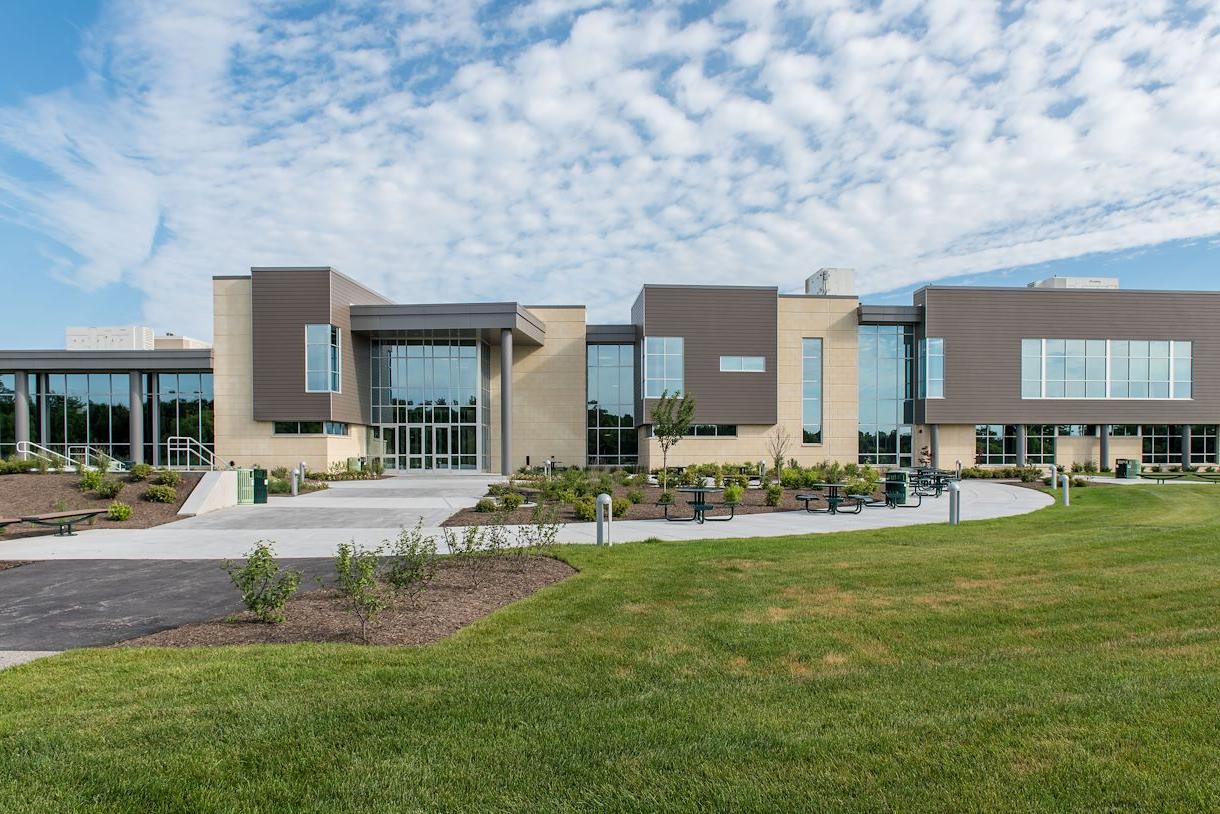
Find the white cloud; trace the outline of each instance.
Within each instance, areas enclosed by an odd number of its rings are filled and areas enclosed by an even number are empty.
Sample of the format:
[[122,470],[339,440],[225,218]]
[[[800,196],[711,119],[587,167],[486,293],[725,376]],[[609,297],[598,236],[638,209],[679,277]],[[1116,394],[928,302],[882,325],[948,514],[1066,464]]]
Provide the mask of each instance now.
[[1206,4],[1184,23],[1163,6],[1134,0],[1023,3],[1018,17],[985,0],[862,2],[733,0],[705,19],[686,19],[670,3],[648,8],[582,0],[539,0],[506,12],[471,0],[342,3],[309,19],[295,19],[271,0],[195,0],[168,7],[152,0],[118,0],[86,39],[87,82],[0,111],[0,157],[22,156],[0,180],[0,210],[61,248],[49,270],[89,288],[124,280],[146,293],[145,315],[159,326],[208,336],[210,275],[239,273],[251,265],[331,263],[402,301],[493,299],[590,302],[594,321],[621,321],[642,281],[798,284],[819,265],[853,265],[865,293],[943,277],[1220,232],[1220,9]]

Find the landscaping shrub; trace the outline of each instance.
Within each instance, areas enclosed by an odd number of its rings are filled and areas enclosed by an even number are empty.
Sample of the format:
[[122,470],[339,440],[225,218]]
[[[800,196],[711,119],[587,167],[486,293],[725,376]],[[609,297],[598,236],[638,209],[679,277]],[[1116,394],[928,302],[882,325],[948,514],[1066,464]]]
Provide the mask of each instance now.
[[520,527],[518,532],[522,553],[534,556],[544,556],[550,554],[554,547],[561,525],[558,521],[558,514],[556,508],[551,505],[538,504],[532,511],[530,524]]
[[149,486],[143,494],[143,499],[150,502],[169,504],[176,502],[177,498],[176,490],[173,486],[156,484]]
[[503,483],[494,483],[489,485],[487,491],[488,494],[493,497],[502,497],[507,494],[513,493],[513,489],[510,483],[505,482]]
[[768,484],[765,488],[765,505],[772,507],[779,506],[783,495],[783,490],[781,486],[776,484]]
[[438,560],[437,546],[434,537],[423,534],[421,518],[412,530],[402,529],[391,547],[385,566],[386,580],[395,591],[402,595],[412,599],[428,588],[435,576]]
[[626,491],[626,499],[630,501],[634,504],[642,503],[644,499],[644,493],[639,489],[633,488]]
[[780,474],[780,483],[784,489],[796,489],[801,488],[804,482],[804,472],[798,467],[786,467]]
[[516,492],[510,492],[500,496],[500,507],[505,511],[512,511],[520,507],[524,502],[524,496]]
[[164,486],[175,487],[181,484],[182,480],[181,474],[173,470],[159,470],[150,480],[154,484]]
[[356,618],[360,625],[360,636],[366,643],[368,627],[387,605],[382,589],[376,578],[379,561],[380,549],[362,549],[353,542],[339,544],[336,555],[337,588],[347,608]]
[[270,477],[279,480],[288,481],[291,475],[290,470],[286,467],[281,466],[273,469],[269,472]]
[[122,483],[117,480],[104,478],[93,490],[99,498],[108,499],[116,498],[122,490]]
[[125,521],[130,519],[133,514],[132,506],[116,500],[109,505],[107,512],[107,518],[112,521]]
[[0,462],[0,474],[21,474],[34,471],[37,467],[35,462],[31,460],[22,461],[15,456],[10,456]]
[[593,522],[596,518],[596,499],[590,496],[586,496],[577,499],[572,505],[576,517],[579,521],[586,522]]
[[633,504],[627,499],[619,497],[612,498],[611,510],[613,518],[620,518],[625,517],[630,510]]
[[272,546],[268,541],[258,541],[247,554],[244,565],[226,561],[224,567],[235,587],[241,592],[244,606],[260,620],[267,623],[278,623],[284,620],[283,608],[299,586],[301,574],[295,571],[280,571]]
[[659,496],[657,502],[660,504],[672,504],[674,501],[674,496],[672,492],[668,491],[662,491]]
[[278,495],[289,494],[291,490],[291,484],[287,479],[276,477],[270,477],[268,481],[268,493]]
[[489,498],[482,498],[475,504],[474,511],[482,513],[490,513],[496,511],[496,505],[495,501]]
[[725,503],[740,503],[744,495],[744,489],[738,484],[734,482],[724,488],[723,499]]
[[79,487],[82,492],[95,491],[101,485],[105,478],[104,473],[98,470],[84,469],[82,468],[80,472]]
[[151,465],[142,463],[132,465],[127,475],[130,482],[141,482],[147,480],[152,474],[154,470]]

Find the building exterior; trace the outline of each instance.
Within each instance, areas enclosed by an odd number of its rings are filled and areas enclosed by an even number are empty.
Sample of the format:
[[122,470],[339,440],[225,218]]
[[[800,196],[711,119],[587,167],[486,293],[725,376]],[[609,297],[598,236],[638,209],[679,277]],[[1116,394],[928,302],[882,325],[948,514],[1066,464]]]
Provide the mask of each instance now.
[[1127,457],[1164,465],[1216,465],[1220,412],[1220,292],[1122,291],[1106,281],[1066,279],[1028,288],[925,287],[905,306],[862,304],[851,291],[851,269],[824,269],[808,279],[804,294],[783,294],[775,287],[644,285],[623,324],[589,324],[582,305],[398,304],[330,268],[252,268],[249,274],[214,278],[214,345],[157,340],[153,349],[0,351],[0,455],[14,454],[23,441],[67,454],[84,444],[119,458],[175,465],[175,443],[187,438],[223,464],[324,467],[354,459],[381,458],[391,471],[506,471],[551,460],[566,465],[657,467],[661,459],[647,417],[663,392],[690,394],[697,402],[692,434],[670,452],[670,463],[768,461],[777,434],[790,439],[784,456],[806,464],[832,460],[898,467],[925,461],[940,465],[1100,464]]

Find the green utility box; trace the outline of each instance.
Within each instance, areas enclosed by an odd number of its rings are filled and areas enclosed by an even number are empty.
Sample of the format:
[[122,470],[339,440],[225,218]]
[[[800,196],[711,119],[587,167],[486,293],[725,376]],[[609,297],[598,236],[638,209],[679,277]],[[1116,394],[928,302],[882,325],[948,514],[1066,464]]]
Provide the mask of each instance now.
[[1136,460],[1128,459],[1119,459],[1116,463],[1116,477],[1120,479],[1139,479],[1141,471],[1141,462]]
[[886,473],[885,490],[886,498],[892,505],[901,506],[906,506],[910,498],[911,480],[911,471],[903,469],[892,469]]
[[268,500],[268,470],[257,468],[253,470],[253,504],[266,504]]
[[254,501],[253,470],[247,469],[238,469],[237,474],[238,505],[252,505]]

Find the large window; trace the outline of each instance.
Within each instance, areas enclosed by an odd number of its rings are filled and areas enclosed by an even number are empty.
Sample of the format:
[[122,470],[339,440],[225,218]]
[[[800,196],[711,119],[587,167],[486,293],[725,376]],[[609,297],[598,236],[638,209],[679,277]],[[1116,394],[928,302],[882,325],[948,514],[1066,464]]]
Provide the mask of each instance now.
[[976,463],[980,465],[1014,465],[1017,460],[1018,431],[1016,425],[976,425]]
[[[164,452],[166,439],[176,436],[193,438],[210,449],[214,443],[214,414],[213,373],[183,373],[159,373],[154,376],[156,391],[153,407],[159,428],[157,437]],[[187,461],[169,461],[162,455],[161,462],[173,465],[182,464]],[[145,422],[153,418],[146,409]],[[145,433],[146,442],[151,438],[148,429]]]
[[1191,433],[1191,442],[1190,459],[1192,464],[1199,465],[1213,465],[1217,463],[1217,425],[1193,425]]
[[823,340],[819,338],[803,338],[802,343],[802,444],[821,444],[823,440],[823,360],[822,356]]
[[[685,437],[735,437],[739,434],[737,425],[706,424],[691,424],[685,433]],[[649,430],[649,437],[655,437],[653,433],[653,429],[650,425]]]
[[46,376],[46,390],[48,437],[40,443],[60,453],[71,456],[75,447],[87,446],[118,459],[131,459],[129,411],[130,378],[128,373],[51,373]]
[[761,356],[720,356],[719,368],[721,372],[765,372],[765,358]]
[[1151,340],[1061,339],[1022,339],[1022,397],[1029,399],[1190,399],[1192,395],[1192,343],[1188,341]]
[[913,461],[913,378],[914,352],[912,327],[902,325],[860,325],[859,333],[859,462],[886,466],[911,466]]
[[944,398],[945,389],[944,370],[944,338],[928,338],[921,341],[920,345],[921,351],[920,392],[922,398]]
[[[12,373],[0,373],[0,457],[8,457],[16,453],[16,395],[17,375],[28,375]],[[33,398],[37,391],[34,376],[28,376],[28,391],[31,396],[28,411],[29,416],[28,437],[32,440],[38,440],[37,423],[37,412]]]
[[634,346],[630,344],[616,345],[588,345],[587,350],[587,457],[590,466],[635,466],[638,461],[638,444],[634,411]]
[[306,392],[341,392],[341,374],[340,353],[341,333],[335,326],[327,324],[305,325],[306,339]]
[[1056,447],[1057,429],[1056,425],[1026,425],[1026,463],[1033,464],[1053,465],[1056,461]]
[[644,341],[644,398],[660,398],[663,392],[667,392],[672,395],[681,393],[684,389],[684,341],[682,337],[647,337]]
[[1142,425],[1141,429],[1143,452],[1143,462],[1149,464],[1180,464],[1182,459],[1181,450],[1181,443],[1182,429],[1180,425]]
[[350,430],[348,423],[329,421],[276,421],[273,425],[273,432],[277,435],[322,435],[345,436],[349,434]]

